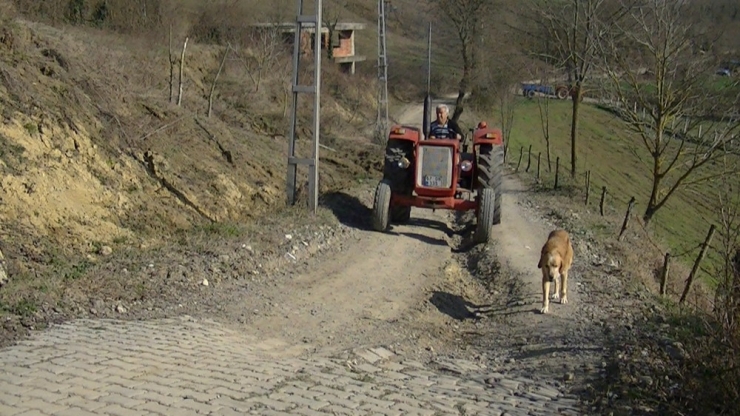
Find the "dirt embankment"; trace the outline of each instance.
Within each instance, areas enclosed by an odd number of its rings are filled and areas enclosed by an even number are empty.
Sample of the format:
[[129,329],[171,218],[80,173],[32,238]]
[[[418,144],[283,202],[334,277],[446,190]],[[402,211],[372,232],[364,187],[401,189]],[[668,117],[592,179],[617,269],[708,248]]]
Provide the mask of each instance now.
[[[103,30],[79,27],[55,27],[0,15],[0,183],[0,320],[9,338],[54,321],[132,309],[135,303],[151,310],[162,304],[175,305],[201,282],[240,277],[259,270],[261,259],[232,268],[210,255],[220,246],[236,246],[242,255],[252,258],[241,247],[243,242],[272,256],[273,240],[295,229],[292,217],[284,212],[288,117],[290,108],[291,48],[273,48],[269,70],[257,78],[259,45],[233,43],[216,85],[211,116],[207,116],[209,92],[226,48],[189,41],[186,51],[181,105],[177,105],[179,61],[182,43],[169,54],[166,40],[117,35]],[[373,174],[380,159],[364,133],[375,117],[370,80],[340,73],[336,66],[324,65],[322,100],[322,142],[330,148],[321,150],[321,192],[329,192]],[[298,156],[310,156],[310,106],[304,97],[299,108]],[[300,171],[299,195],[305,198],[305,174]],[[170,59],[174,60],[174,86],[170,92]]]
[[[15,259],[42,260],[45,256],[61,254],[66,248],[77,254],[98,251],[103,246],[154,244],[160,238],[198,224],[241,222],[262,214],[283,200],[287,146],[289,53],[276,57],[274,72],[259,81],[259,88],[250,76],[248,49],[232,52],[216,87],[213,115],[206,117],[208,93],[222,57],[223,49],[190,42],[185,59],[184,93],[181,107],[170,101],[168,51],[158,42],[113,35],[95,29],[64,28],[64,30],[21,20],[6,23],[0,35],[0,224],[5,232],[2,248],[16,272],[25,272]],[[373,98],[361,89],[362,78],[350,80],[328,67],[325,82],[327,89],[346,86],[341,94],[325,94],[322,107],[328,120],[321,129],[336,151],[325,151],[322,185],[329,190],[352,178],[368,174],[372,162],[363,163],[363,140],[340,140],[339,137],[360,137],[359,130],[366,121],[364,114],[348,107],[351,100],[367,103]],[[300,130],[300,150],[308,152],[309,131]],[[300,108],[302,117],[310,113],[308,108]],[[179,51],[173,50],[173,57],[179,59]],[[50,246],[61,253],[49,253]]]

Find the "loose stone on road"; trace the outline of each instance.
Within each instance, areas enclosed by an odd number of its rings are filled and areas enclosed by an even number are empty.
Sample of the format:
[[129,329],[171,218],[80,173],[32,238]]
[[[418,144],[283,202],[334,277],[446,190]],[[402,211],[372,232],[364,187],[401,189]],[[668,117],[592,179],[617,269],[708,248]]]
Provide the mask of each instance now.
[[149,321],[81,320],[51,328],[0,352],[0,414],[5,416],[28,415],[194,415],[283,414],[306,415],[342,414],[355,415],[528,415],[577,414],[577,398],[562,394],[545,380],[539,381],[498,373],[472,362],[453,360],[426,364],[407,360],[382,347],[359,350],[349,359],[317,355],[309,358],[275,359],[271,346],[210,321],[197,321],[189,317]]

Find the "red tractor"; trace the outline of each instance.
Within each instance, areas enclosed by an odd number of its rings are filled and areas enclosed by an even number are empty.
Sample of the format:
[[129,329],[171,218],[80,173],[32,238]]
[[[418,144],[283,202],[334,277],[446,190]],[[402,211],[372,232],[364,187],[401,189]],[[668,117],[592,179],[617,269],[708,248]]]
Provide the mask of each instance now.
[[391,128],[385,152],[384,176],[376,187],[373,211],[373,228],[378,231],[386,231],[392,223],[404,223],[409,221],[412,207],[464,211],[475,210],[477,223],[474,240],[477,244],[489,241],[492,226],[501,222],[501,194],[504,158],[502,133],[499,129],[489,128],[485,122],[480,122],[472,134],[472,152],[467,152],[467,145],[461,149],[461,140],[449,139],[424,138],[419,128],[401,125],[396,125]]

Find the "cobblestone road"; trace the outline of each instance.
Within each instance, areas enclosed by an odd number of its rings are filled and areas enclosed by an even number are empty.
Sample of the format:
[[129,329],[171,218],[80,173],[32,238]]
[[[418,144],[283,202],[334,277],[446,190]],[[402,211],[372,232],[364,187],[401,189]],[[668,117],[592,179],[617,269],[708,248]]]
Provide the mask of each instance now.
[[277,359],[265,354],[265,346],[210,321],[196,321],[186,317],[152,322],[78,321],[49,329],[15,346],[0,351],[0,416],[69,415],[73,416],[98,415],[276,415],[280,414],[309,415],[343,414],[358,415],[577,415],[575,398],[563,395],[556,389],[541,382],[498,374],[463,361],[449,362],[446,370],[403,359],[382,348],[362,350],[354,361],[324,357]]

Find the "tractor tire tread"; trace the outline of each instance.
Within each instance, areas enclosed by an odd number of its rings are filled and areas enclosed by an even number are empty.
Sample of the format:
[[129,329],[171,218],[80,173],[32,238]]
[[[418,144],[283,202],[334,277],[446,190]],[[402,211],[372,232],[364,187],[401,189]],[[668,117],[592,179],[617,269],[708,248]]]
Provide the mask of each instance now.
[[480,152],[478,159],[478,186],[482,189],[488,188],[493,189],[495,195],[493,221],[494,225],[501,224],[501,211],[502,197],[503,179],[504,157],[504,151],[503,146],[495,146],[488,152]]

